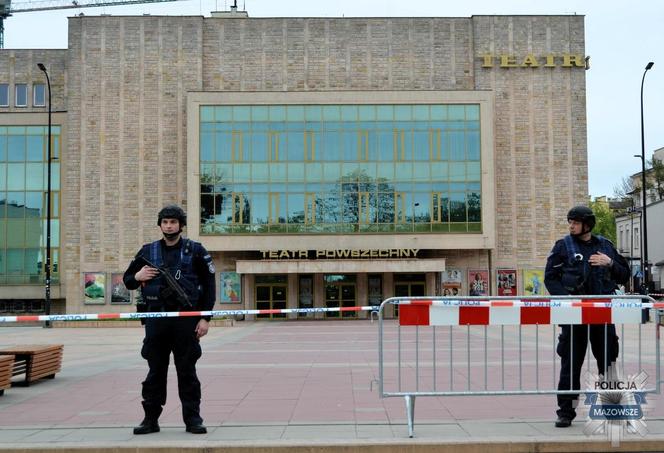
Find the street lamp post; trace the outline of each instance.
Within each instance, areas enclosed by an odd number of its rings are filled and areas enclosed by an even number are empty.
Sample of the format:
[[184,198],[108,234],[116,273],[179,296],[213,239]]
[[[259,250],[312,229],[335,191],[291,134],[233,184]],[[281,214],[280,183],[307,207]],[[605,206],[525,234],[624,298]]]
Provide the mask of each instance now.
[[643,278],[644,288],[646,292],[649,291],[649,272],[648,253],[647,230],[647,211],[646,207],[647,203],[646,174],[645,144],[644,141],[644,119],[643,96],[643,92],[645,77],[647,73],[653,66],[655,62],[649,62],[645,68],[642,79],[640,96],[641,118],[641,138],[642,182],[643,209],[642,214],[643,224],[642,228],[643,246],[642,252],[643,262],[642,271],[643,269]]
[[[51,202],[52,195],[51,190],[52,142],[52,131],[51,133],[52,121],[51,92],[50,79],[46,68],[43,63],[38,63],[38,67],[46,76],[48,91],[48,109],[47,166],[47,210],[46,215],[47,219],[46,226],[46,249],[45,272],[45,314],[50,316],[51,300]],[[51,325],[49,321],[46,321],[44,327],[50,327]]]

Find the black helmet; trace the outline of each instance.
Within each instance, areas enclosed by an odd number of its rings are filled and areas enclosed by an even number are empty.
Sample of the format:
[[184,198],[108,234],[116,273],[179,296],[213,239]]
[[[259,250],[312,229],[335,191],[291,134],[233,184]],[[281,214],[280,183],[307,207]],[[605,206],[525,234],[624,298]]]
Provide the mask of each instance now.
[[179,206],[174,204],[164,206],[159,212],[158,217],[158,226],[160,226],[162,221],[164,218],[177,219],[182,227],[186,225],[186,214],[183,209]]
[[587,225],[590,231],[594,228],[596,221],[595,215],[592,210],[588,207],[581,205],[574,207],[570,209],[567,215],[567,221],[573,220],[578,221],[585,225]]

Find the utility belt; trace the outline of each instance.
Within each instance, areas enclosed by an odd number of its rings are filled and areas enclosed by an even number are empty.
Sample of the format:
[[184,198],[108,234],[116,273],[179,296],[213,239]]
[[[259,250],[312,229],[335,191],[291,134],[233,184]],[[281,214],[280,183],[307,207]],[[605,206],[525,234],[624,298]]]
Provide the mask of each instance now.
[[185,303],[181,301],[168,298],[149,296],[144,295],[143,300],[139,303],[137,303],[137,313],[148,312],[158,312],[181,311],[190,311],[194,310],[197,304],[197,300],[192,302],[188,300]]

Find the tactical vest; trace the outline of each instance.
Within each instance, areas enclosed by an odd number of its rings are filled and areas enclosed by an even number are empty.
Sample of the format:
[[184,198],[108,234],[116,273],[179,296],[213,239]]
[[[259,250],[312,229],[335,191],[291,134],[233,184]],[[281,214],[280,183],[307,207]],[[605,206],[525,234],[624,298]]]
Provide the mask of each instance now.
[[[577,243],[571,235],[564,236],[565,247],[567,251],[567,261],[563,267],[562,280],[563,286],[572,294],[582,294],[585,290],[585,285],[590,278],[596,281],[598,288],[597,294],[611,294],[615,288],[615,284],[611,279],[611,274],[609,269],[603,266],[598,267],[593,270],[585,257],[580,252]],[[611,244],[607,239],[600,235],[595,236],[599,241],[599,251],[613,259],[613,254]]]
[[[196,306],[200,296],[200,287],[198,277],[194,272],[192,263],[193,255],[194,242],[186,238],[182,238],[180,249],[180,257],[179,262],[175,269],[168,268],[167,270],[179,284],[188,296],[192,305]],[[166,287],[166,283],[161,275],[148,281],[142,289],[142,295],[148,304],[153,305],[159,304],[163,306],[171,301],[160,299],[161,291]],[[162,250],[161,240],[157,240],[147,245],[149,252],[149,260],[153,263],[161,268],[165,268]]]

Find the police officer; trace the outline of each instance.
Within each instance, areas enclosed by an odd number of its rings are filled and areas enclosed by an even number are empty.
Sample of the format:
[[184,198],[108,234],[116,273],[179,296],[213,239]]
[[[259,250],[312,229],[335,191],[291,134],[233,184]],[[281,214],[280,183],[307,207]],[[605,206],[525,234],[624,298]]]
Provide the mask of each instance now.
[[[158,213],[158,224],[163,235],[162,239],[143,246],[124,274],[124,283],[128,289],[141,289],[145,310],[151,312],[212,310],[215,299],[215,269],[210,255],[201,244],[182,237],[182,229],[186,224],[186,213],[178,205],[167,205]],[[179,317],[175,318],[145,318],[145,337],[140,355],[148,361],[149,370],[142,387],[143,405],[145,416],[141,424],[134,429],[134,434],[149,434],[160,430],[158,420],[167,397],[167,376],[170,354],[173,353],[177,373],[179,394],[182,405],[182,413],[187,433],[202,434],[207,432],[200,414],[201,391],[195,365],[201,354],[199,339],[207,334],[210,317]],[[170,273],[187,295],[188,302],[183,307],[183,300],[166,284],[166,280],[157,269],[151,266],[147,262],[164,269]]]
[[[613,294],[618,285],[627,281],[629,277],[629,270],[627,262],[607,239],[590,233],[597,222],[591,209],[585,206],[575,206],[568,213],[569,235],[557,241],[548,257],[545,272],[545,285],[551,295],[600,295]],[[580,389],[580,376],[589,337],[593,354],[597,362],[599,374],[605,375],[608,366],[613,365],[618,356],[618,340],[614,324],[594,324],[590,325],[562,325],[556,352],[561,358],[561,366],[558,390]],[[557,396],[558,404],[556,427],[569,427],[576,414],[578,395],[562,394]]]

